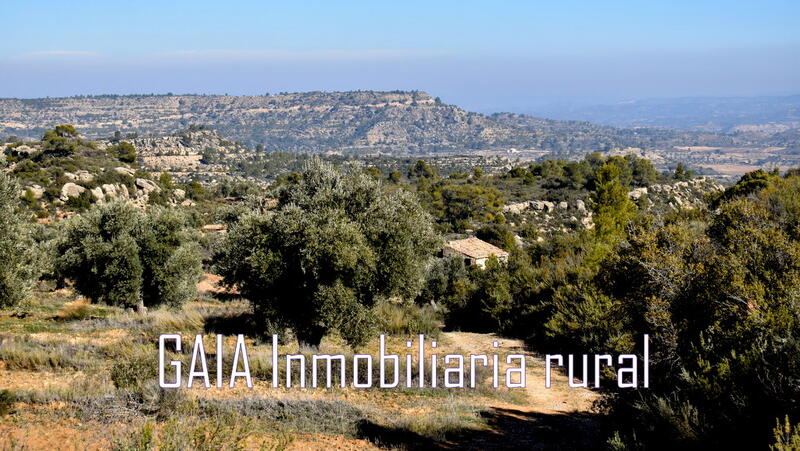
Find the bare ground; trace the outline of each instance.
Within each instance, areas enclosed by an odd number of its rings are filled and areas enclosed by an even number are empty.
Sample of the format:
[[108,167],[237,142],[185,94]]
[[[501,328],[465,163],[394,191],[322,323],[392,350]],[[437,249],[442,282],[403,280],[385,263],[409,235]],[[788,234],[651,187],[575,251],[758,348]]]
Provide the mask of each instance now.
[[[246,449],[259,449],[266,445],[268,449],[341,449],[354,450],[384,448],[401,449],[592,449],[602,446],[602,415],[592,412],[592,405],[599,395],[591,390],[569,388],[565,375],[554,372],[552,388],[544,388],[545,371],[543,359],[527,350],[522,341],[486,334],[447,332],[439,337],[439,353],[484,354],[500,353],[501,361],[510,353],[526,355],[526,388],[509,390],[501,388],[497,397],[491,393],[435,395],[412,391],[339,389],[324,390],[272,388],[267,381],[257,381],[254,389],[239,387],[232,389],[190,389],[190,398],[240,399],[256,396],[285,400],[342,401],[372,414],[372,420],[359,422],[356,435],[293,432],[282,435],[258,433],[247,439]],[[16,403],[14,414],[0,417],[0,449],[108,449],[115,439],[141,426],[141,422],[115,424],[83,422],[63,413],[71,408],[63,401],[40,404]],[[41,300],[23,319],[13,316],[18,312],[0,312],[0,334],[5,341],[25,339],[45,344],[56,343],[113,347],[122,346],[143,332],[114,325],[93,330],[79,321],[65,323],[53,320],[55,314],[71,297],[63,293]],[[54,370],[10,370],[0,359],[0,388],[16,391],[67,390],[96,379],[99,390],[108,389],[108,369],[114,362],[100,362],[98,367],[87,371],[66,369]],[[455,428],[439,435],[424,432],[426,427],[439,427],[438,417],[451,416]],[[345,352],[343,343],[334,339],[324,342],[322,352]],[[405,354],[405,338],[393,337],[390,341],[390,352]],[[217,281],[206,279],[206,292],[214,289]],[[294,352],[293,345],[286,345],[280,352]],[[128,318],[124,312],[111,312],[119,318]],[[491,347],[494,341],[498,342],[499,348]],[[440,423],[449,426],[448,419]]]

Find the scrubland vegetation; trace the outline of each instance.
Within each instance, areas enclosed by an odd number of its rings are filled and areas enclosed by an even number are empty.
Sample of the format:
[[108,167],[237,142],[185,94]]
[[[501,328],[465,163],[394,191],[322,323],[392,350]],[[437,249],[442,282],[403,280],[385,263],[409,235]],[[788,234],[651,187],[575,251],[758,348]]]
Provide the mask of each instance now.
[[[541,447],[634,449],[687,447],[792,449],[797,444],[800,413],[800,172],[755,171],[723,190],[697,183],[685,168],[661,174],[645,159],[591,154],[579,161],[546,160],[493,175],[479,169],[444,176],[422,159],[401,173],[331,165],[314,158],[268,187],[249,186],[246,200],[226,201],[216,188],[174,184],[170,177],[140,174],[127,145],[99,154],[66,125],[46,134],[33,155],[7,155],[7,166],[0,178],[0,359],[0,429],[8,433],[2,446],[12,448],[44,439],[40,431],[55,427],[75,449],[94,442],[119,449],[216,449],[309,447],[498,448],[514,443]],[[161,390],[156,382],[158,334],[167,332],[228,336],[245,333],[252,353],[252,372],[259,381],[269,380],[275,370],[268,357],[267,334],[281,334],[281,352],[376,353],[374,337],[387,332],[392,350],[404,355],[406,338],[417,333],[438,337],[444,350],[468,355],[476,343],[503,340],[502,354],[526,346],[529,353],[642,354],[641,336],[650,334],[650,388],[577,390],[442,389],[273,389],[257,383],[255,388]],[[80,205],[45,195],[31,203],[25,184],[49,181],[44,191],[59,193],[58,178],[67,165],[111,159],[100,173],[114,172],[122,184],[148,179],[161,189],[146,202],[86,198]],[[491,258],[484,270],[437,254],[446,238],[474,234],[510,252],[507,263]],[[517,201],[542,201],[552,228],[531,207],[505,208]],[[539,396],[554,396],[578,412],[543,408]],[[674,200],[676,190],[691,187],[699,190],[692,202]],[[592,221],[572,221],[554,213],[577,214],[584,204]],[[194,191],[192,205],[175,200],[175,190]],[[204,274],[222,279],[212,290],[198,283]],[[223,224],[224,234],[201,229],[207,223]],[[561,431],[557,437],[543,433],[543,427]],[[187,363],[190,353],[170,355]],[[592,411],[581,402],[596,400]]]

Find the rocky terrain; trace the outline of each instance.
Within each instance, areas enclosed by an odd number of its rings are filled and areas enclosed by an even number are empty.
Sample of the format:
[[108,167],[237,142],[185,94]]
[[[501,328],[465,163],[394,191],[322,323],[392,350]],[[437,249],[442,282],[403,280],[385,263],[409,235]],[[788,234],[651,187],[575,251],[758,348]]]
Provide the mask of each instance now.
[[[202,127],[192,127],[169,135],[124,139],[134,146],[137,152],[139,165],[146,170],[168,171],[177,173],[188,172],[198,175],[211,175],[221,173],[229,173],[230,163],[253,156],[255,152],[240,143],[234,143],[216,132]],[[98,140],[98,147],[103,148],[116,144],[117,139]]]
[[[536,230],[540,241],[545,236],[577,229],[592,229],[594,225],[588,199],[578,199],[573,201],[564,201],[556,202],[544,200],[531,200],[506,204],[502,211],[513,224],[521,226],[531,224]],[[659,214],[682,210],[689,210],[706,206],[704,198],[709,194],[724,190],[723,185],[706,178],[697,178],[692,180],[658,184],[633,189],[627,194],[641,209]]]
[[319,92],[264,96],[117,96],[26,100],[10,99],[0,100],[0,135],[39,137],[44,130],[58,123],[70,123],[79,128],[84,136],[91,138],[105,137],[119,130],[125,135],[164,135],[193,124],[205,124],[233,139],[255,146],[261,144],[267,150],[302,151],[373,152],[412,153],[529,146],[533,143],[529,133],[520,133],[519,129],[441,102],[422,92],[359,92],[325,93]]
[[[0,99],[0,137],[40,138],[43,132],[57,124],[74,124],[83,136],[90,139],[107,139],[114,135],[133,142],[149,158],[143,163],[176,168],[197,168],[206,145],[175,134],[192,126],[206,127],[221,134],[209,147],[219,149],[220,156],[240,152],[242,144],[255,150],[341,154],[409,156],[454,155],[506,155],[527,160],[555,156],[573,159],[595,151],[606,153],[636,152],[654,161],[660,169],[667,169],[682,161],[707,174],[736,175],[759,168],[788,167],[800,164],[800,139],[796,128],[766,127],[733,130],[729,133],[706,131],[684,131],[659,128],[619,128],[587,122],[543,119],[527,115],[504,113],[487,116],[445,104],[427,93],[415,91],[357,91],[353,92],[317,92],[253,96],[190,95],[106,96],[35,99]],[[221,145],[222,140],[229,140],[231,144]]]
[[122,161],[115,156],[111,142],[87,142],[76,140],[74,149],[61,156],[48,153],[47,143],[31,141],[24,143],[0,144],[0,151],[5,161],[1,170],[18,178],[21,187],[20,196],[40,220],[46,221],[53,217],[65,217],[71,212],[83,210],[93,203],[103,203],[125,198],[141,208],[152,203],[191,206],[195,203],[188,197],[185,187],[173,184],[170,177],[160,179],[157,171],[148,172],[134,163]]

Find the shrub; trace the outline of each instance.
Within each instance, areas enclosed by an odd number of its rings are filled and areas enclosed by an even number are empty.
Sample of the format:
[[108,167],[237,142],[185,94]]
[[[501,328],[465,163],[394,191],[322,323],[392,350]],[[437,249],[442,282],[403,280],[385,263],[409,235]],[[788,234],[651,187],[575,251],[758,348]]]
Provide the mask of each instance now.
[[[565,351],[589,353],[639,353],[642,334],[650,334],[650,390],[620,390],[609,400],[615,420],[628,427],[619,429],[619,441],[662,447],[761,447],[768,442],[772,418],[800,414],[796,400],[800,395],[797,377],[800,361],[800,305],[796,301],[800,283],[800,177],[760,174],[742,177],[741,186],[728,191],[712,214],[689,216],[674,216],[666,219],[640,218],[621,231],[610,222],[619,242],[599,262],[599,269],[593,276],[571,283],[568,278],[554,289],[546,308],[549,344]],[[618,192],[618,186],[606,192]]]
[[775,443],[770,446],[770,449],[774,451],[795,451],[800,449],[800,425],[792,425],[789,420],[789,416],[786,416],[782,425],[780,420],[776,420],[776,426],[773,431],[775,440]]
[[155,435],[155,424],[151,421],[146,421],[139,430],[134,431],[127,436],[121,439],[115,441],[113,448],[116,451],[149,451],[155,449],[157,449]]
[[[515,237],[508,226],[504,224],[491,224],[480,228],[476,232],[476,237],[480,239],[508,251],[516,246]],[[498,217],[502,217],[499,213]]]
[[75,211],[82,212],[90,208],[95,199],[88,190],[83,192],[79,196],[69,197],[65,203],[66,206]]
[[13,405],[15,401],[15,397],[11,391],[6,389],[2,389],[4,390],[0,390],[0,416],[7,415],[11,413],[13,409]]
[[469,279],[454,282],[452,289],[452,294],[446,298],[445,306],[447,310],[445,317],[448,327],[479,332],[505,332],[511,327],[515,304],[514,293],[516,287],[512,278],[513,274],[506,265],[498,261],[495,257],[491,257],[486,264],[485,269],[480,269],[474,266],[469,269]]
[[201,412],[214,414],[225,413],[279,424],[286,429],[301,432],[332,434],[340,434],[353,437],[356,433],[358,423],[367,416],[358,408],[344,401],[338,400],[324,400],[282,399],[259,397],[250,397],[246,398],[226,400],[198,399],[198,406]]
[[50,343],[44,344],[32,341],[20,341],[16,340],[0,344],[0,360],[4,362],[7,368],[13,370],[31,370],[35,371],[44,370],[73,369],[81,369],[91,364],[85,349],[78,346],[65,343],[55,344]]
[[437,410],[426,414],[400,417],[395,422],[394,427],[403,430],[409,431],[419,435],[439,441],[446,441],[448,436],[466,430],[478,428],[483,424],[478,410],[473,403],[461,400],[453,396],[449,396],[438,402]]
[[461,298],[458,288],[458,284],[468,281],[468,271],[462,259],[457,257],[446,257],[444,258],[434,258],[430,259],[427,269],[426,280],[420,293],[416,300],[420,304],[429,304],[433,305],[442,304],[448,305],[456,302],[453,298]]
[[236,416],[223,414],[208,418],[171,419],[165,422],[160,431],[152,421],[145,422],[140,429],[122,439],[115,442],[114,449],[119,450],[144,451],[157,449],[162,450],[195,450],[199,451],[238,450],[245,449],[245,441],[255,430],[252,422]]
[[431,306],[420,306],[413,304],[395,304],[387,302],[377,306],[375,314],[378,316],[380,323],[379,327],[384,332],[388,334],[399,335],[409,335],[424,334],[430,337],[435,337],[439,335],[440,329],[440,321],[437,314]]
[[84,298],[80,298],[68,303],[56,314],[56,318],[63,321],[78,320],[86,318],[90,315],[91,310],[88,299]]
[[127,163],[133,163],[136,161],[137,155],[135,147],[127,141],[123,141],[118,144],[110,147],[109,147],[107,151],[113,157],[118,159],[122,162]]
[[175,306],[191,299],[196,295],[195,285],[202,272],[197,233],[189,228],[187,216],[179,211],[162,208],[153,208],[143,213],[127,202],[116,202],[97,206],[87,213],[71,219],[57,247],[59,257],[58,266],[61,275],[73,279],[77,291],[93,300],[121,306],[150,306],[162,304]]
[[78,147],[79,134],[71,124],[57,125],[54,130],[49,130],[44,133],[42,140],[43,155],[47,157],[66,157],[74,154]]
[[112,366],[110,373],[111,379],[116,388],[131,389],[139,388],[143,383],[156,380],[158,373],[158,368],[157,361],[154,357],[154,353],[136,353],[132,355],[120,360]]
[[372,310],[378,299],[396,296],[413,299],[423,282],[424,263],[437,244],[431,220],[411,194],[402,190],[391,191],[360,171],[342,173],[315,158],[308,164],[298,180],[282,187],[273,195],[278,198],[278,207],[266,212],[256,204],[231,227],[215,259],[218,271],[228,286],[236,286],[244,297],[254,303],[256,316],[266,324],[273,322],[291,327],[302,344],[317,347],[325,333],[335,329],[351,344],[363,343],[377,324]]
[[33,285],[41,273],[42,255],[32,237],[32,225],[18,212],[20,187],[11,177],[4,173],[0,173],[0,307],[15,305],[27,297]]

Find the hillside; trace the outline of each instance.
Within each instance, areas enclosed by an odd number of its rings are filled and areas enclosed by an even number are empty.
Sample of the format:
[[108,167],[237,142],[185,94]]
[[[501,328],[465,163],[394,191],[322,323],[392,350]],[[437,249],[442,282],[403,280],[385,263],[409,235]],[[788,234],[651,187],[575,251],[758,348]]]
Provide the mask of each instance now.
[[[228,173],[231,169],[232,164],[255,156],[255,152],[240,143],[235,143],[225,138],[215,131],[202,127],[191,127],[168,135],[132,138],[127,140],[137,149],[138,163],[145,169],[167,171],[175,173],[190,173],[194,176],[215,175],[222,173]],[[113,138],[98,141],[98,147],[105,148],[115,145],[119,139]]]
[[[257,96],[173,95],[104,96],[36,99],[0,99],[0,136],[40,139],[45,130],[59,124],[74,124],[81,134],[88,139],[127,139],[147,157],[171,157],[150,160],[151,166],[166,168],[186,168],[196,165],[209,148],[219,157],[239,153],[254,156],[244,145],[256,151],[364,155],[387,155],[400,157],[446,155],[508,156],[528,161],[553,156],[575,159],[596,151],[612,154],[633,152],[652,160],[660,170],[673,169],[678,162],[687,163],[707,174],[738,175],[757,168],[786,167],[798,164],[798,139],[796,130],[760,128],[737,131],[729,134],[706,131],[685,131],[654,128],[619,128],[588,122],[544,119],[522,114],[498,113],[490,116],[469,112],[419,91],[355,91],[351,92],[315,92]],[[209,146],[202,138],[194,143],[185,134],[194,130],[212,130],[219,134]]]
[[326,151],[416,153],[509,147],[529,147],[532,143],[530,134],[510,125],[500,123],[477,113],[470,113],[451,105],[445,105],[425,93],[417,92],[358,92],[325,93],[319,92],[264,96],[113,96],[24,100],[10,99],[0,100],[0,135],[16,135],[24,137],[39,137],[44,129],[58,123],[74,123],[87,138],[107,137],[119,130],[124,134],[163,135],[192,124],[208,125],[232,139],[254,146],[261,144],[267,150],[322,152]]
[[[698,306],[729,304],[729,274],[746,266],[736,254],[714,246],[712,234],[737,232],[734,243],[767,248],[770,272],[740,289],[746,293],[772,286],[760,281],[783,279],[786,258],[799,253],[786,245],[796,210],[798,175],[755,172],[728,189],[679,167],[673,174],[659,173],[650,162],[634,156],[590,154],[580,161],[550,160],[489,172],[478,166],[443,176],[429,160],[450,168],[470,164],[453,155],[418,160],[402,168],[402,158],[321,155],[340,162],[335,167],[307,154],[253,152],[207,128],[191,127],[169,136],[88,141],[69,125],[59,125],[40,140],[0,144],[0,235],[6,249],[0,279],[15,291],[0,300],[0,449],[13,446],[134,449],[259,449],[508,449],[519,445],[534,449],[588,449],[597,444],[642,436],[628,418],[647,418],[657,396],[687,396],[670,392],[689,370],[668,371],[672,355],[661,349],[672,336],[702,343],[707,328],[688,329],[697,315],[704,326],[720,310],[691,309],[664,332],[638,320],[644,310],[647,322],[664,302],[676,313],[686,300],[701,296]],[[549,361],[541,356],[557,352],[639,352],[630,344],[645,332],[653,332],[653,389],[618,390],[625,368],[621,364],[593,381],[568,359],[545,389]],[[375,270],[390,276],[369,283],[417,287],[400,298],[377,298],[356,317],[348,310],[358,298],[335,298],[320,310],[308,290],[333,273],[339,288],[348,277],[360,284]],[[383,377],[378,366],[356,364],[354,351],[376,363],[385,351],[402,356],[420,333],[438,342],[418,340],[427,356],[446,355],[462,361],[461,372],[446,361],[429,365],[413,354],[390,370],[401,385],[393,391],[356,386],[363,373],[370,382]],[[180,369],[194,368],[198,354],[211,367],[223,366],[223,378],[236,369],[238,336],[248,348],[252,386],[239,378],[224,389],[208,387]],[[764,406],[749,399],[768,396],[756,388],[744,399],[760,411],[742,411],[737,397],[728,406],[756,431],[770,431],[781,399],[792,400],[794,387],[783,382]],[[505,264],[491,256],[483,268],[460,256],[442,258],[440,242],[470,235],[509,252]],[[160,336],[177,332],[206,348],[166,350],[182,389],[162,390],[157,381]],[[289,169],[306,159],[298,174],[282,174],[268,187],[226,177],[237,168],[226,161],[273,160],[263,170]],[[302,339],[302,325],[332,311],[330,327],[312,348]],[[288,301],[275,317],[289,325],[272,328],[258,293],[277,293]],[[423,234],[430,238],[402,274],[395,258]],[[354,364],[317,372],[314,351],[353,360]],[[691,394],[704,409],[718,409],[719,394],[700,388]],[[797,327],[782,321],[766,331],[782,343]],[[719,368],[713,348],[685,367]],[[735,334],[759,307],[772,318],[776,313],[761,306],[742,309],[732,329]],[[749,355],[737,349],[764,342],[728,335],[737,348],[723,355]],[[161,169],[185,163],[186,184]],[[472,369],[472,355],[499,355]],[[737,379],[760,384],[760,373],[749,371]],[[286,337],[275,347],[263,338],[270,332]],[[749,214],[751,198],[764,202],[763,211]],[[222,176],[217,181],[193,180],[201,172]],[[293,368],[288,353],[312,360]],[[276,366],[270,356],[274,348],[288,364]],[[267,278],[291,266],[294,277]],[[380,254],[392,257],[386,265],[372,264]],[[656,295],[681,290],[673,301]],[[449,385],[453,374],[470,385]],[[367,334],[386,336],[386,348]],[[352,342],[357,326],[365,341]],[[751,215],[727,224],[734,213]],[[207,353],[219,336],[223,347]],[[777,228],[768,213],[786,222]],[[272,375],[287,383],[273,388]],[[527,363],[514,372],[514,358]],[[785,280],[798,281],[796,267]],[[635,411],[618,415],[617,405]],[[766,224],[763,230],[741,224]]]

